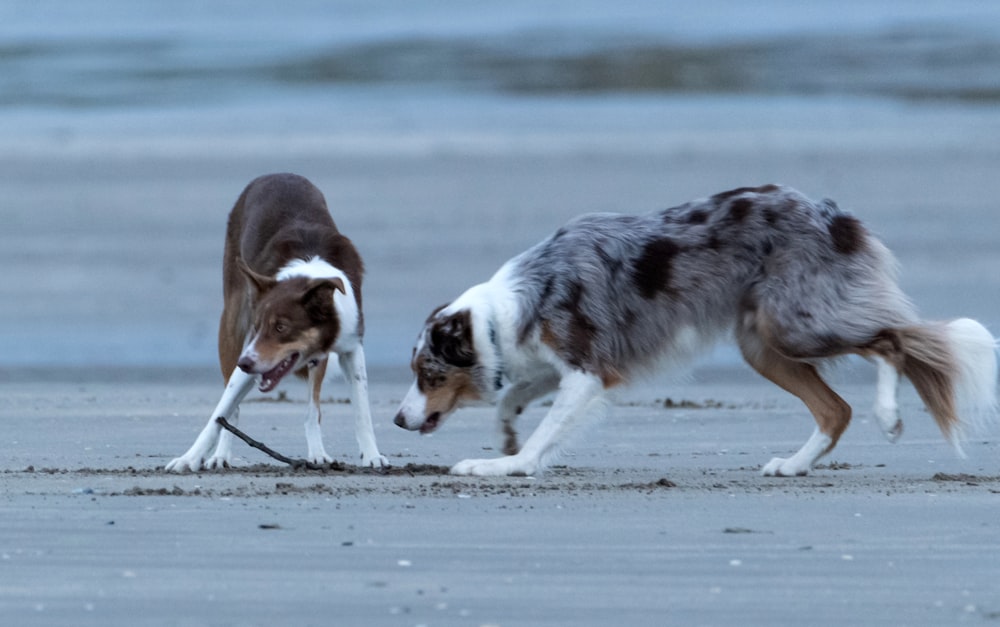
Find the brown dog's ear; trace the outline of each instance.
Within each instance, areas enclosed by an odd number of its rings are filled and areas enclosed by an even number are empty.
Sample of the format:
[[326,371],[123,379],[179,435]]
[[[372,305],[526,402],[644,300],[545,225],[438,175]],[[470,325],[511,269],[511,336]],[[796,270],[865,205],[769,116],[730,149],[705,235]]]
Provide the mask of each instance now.
[[332,277],[334,278],[323,279],[332,285],[333,289],[338,290],[343,294],[346,295],[346,289],[344,283],[341,279],[337,277]]
[[248,264],[244,261],[242,257],[236,257],[236,266],[245,276],[252,287],[259,293],[264,293],[271,289],[278,282],[274,279],[258,273],[251,269]]
[[326,320],[336,315],[332,295],[337,290],[346,295],[345,285],[339,277],[311,279],[301,297],[301,302],[307,312],[313,320],[320,321]]
[[466,368],[474,366],[476,362],[476,357],[472,332],[471,316],[469,310],[463,310],[433,322],[430,332],[430,348],[432,352],[438,355],[447,363],[454,366]]
[[346,289],[343,281],[337,277],[332,277],[328,278],[321,278],[311,279],[307,285],[302,298],[303,302],[311,298],[316,291],[323,289],[336,290],[346,295]]

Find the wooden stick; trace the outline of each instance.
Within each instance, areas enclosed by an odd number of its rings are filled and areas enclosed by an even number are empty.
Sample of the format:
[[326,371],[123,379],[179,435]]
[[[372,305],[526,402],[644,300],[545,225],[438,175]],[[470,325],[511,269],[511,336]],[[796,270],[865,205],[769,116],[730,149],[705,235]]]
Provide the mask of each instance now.
[[304,459],[291,459],[273,450],[264,444],[250,437],[231,424],[224,417],[220,416],[215,419],[220,426],[230,432],[250,446],[263,452],[275,459],[289,465],[294,469],[327,470],[330,465],[317,464]]

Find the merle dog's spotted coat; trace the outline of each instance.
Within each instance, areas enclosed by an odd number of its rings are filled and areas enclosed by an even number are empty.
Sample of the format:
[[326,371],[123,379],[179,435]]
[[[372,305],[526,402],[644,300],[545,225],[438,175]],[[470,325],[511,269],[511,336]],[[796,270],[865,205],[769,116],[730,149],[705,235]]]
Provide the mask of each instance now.
[[770,185],[757,188],[741,188],[665,210],[642,215],[597,214],[580,217],[514,261],[521,315],[519,336],[526,337],[540,324],[543,340],[571,364],[600,374],[609,384],[670,354],[672,338],[679,329],[694,328],[709,336],[729,329],[739,312],[759,312],[773,324],[787,351],[798,358],[821,358],[849,350],[871,339],[879,330],[916,321],[916,315],[894,283],[894,262],[884,247],[868,235],[859,221],[829,201],[815,203],[791,189]]
[[[452,303],[431,314],[416,344],[412,365],[416,378],[395,420],[398,425],[427,432],[435,430],[443,417],[467,400],[499,400],[498,416],[508,458],[462,461],[452,469],[457,474],[530,474],[540,469],[561,440],[584,417],[606,412],[605,391],[664,361],[682,362],[731,329],[747,362],[766,378],[802,399],[818,424],[813,436],[790,459],[775,458],[763,468],[766,475],[804,475],[820,457],[831,450],[850,421],[851,409],[822,379],[815,365],[824,359],[852,353],[872,358],[879,365],[876,416],[887,437],[895,441],[903,428],[896,409],[896,388],[900,375],[908,377],[947,437],[960,422],[958,407],[963,398],[973,407],[992,408],[995,396],[996,363],[993,338],[977,321],[961,319],[946,323],[924,323],[896,283],[895,262],[890,252],[853,216],[828,199],[816,202],[788,187],[767,185],[739,188],[668,209],[640,215],[592,214],[575,219],[545,240],[506,263],[489,282],[472,287]],[[521,449],[513,425],[525,405],[534,399],[558,389],[553,407]]]

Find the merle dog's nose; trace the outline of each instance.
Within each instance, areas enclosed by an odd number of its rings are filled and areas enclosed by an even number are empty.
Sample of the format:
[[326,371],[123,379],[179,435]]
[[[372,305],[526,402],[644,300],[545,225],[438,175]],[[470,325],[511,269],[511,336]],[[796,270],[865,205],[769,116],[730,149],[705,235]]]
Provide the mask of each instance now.
[[250,374],[255,365],[255,361],[251,358],[246,356],[242,356],[238,361],[237,366],[243,371]]
[[405,417],[402,412],[398,412],[395,418],[393,423],[402,428],[406,428],[406,421]]

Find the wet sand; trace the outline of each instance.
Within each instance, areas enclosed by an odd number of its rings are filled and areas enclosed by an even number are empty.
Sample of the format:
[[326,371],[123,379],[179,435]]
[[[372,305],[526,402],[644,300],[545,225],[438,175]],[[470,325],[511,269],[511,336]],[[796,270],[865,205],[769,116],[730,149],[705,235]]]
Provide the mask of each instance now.
[[[5,453],[0,463],[0,623],[7,625],[246,625],[269,624],[464,625],[914,625],[979,624],[999,621],[1000,469],[996,428],[967,444],[968,460],[956,457],[908,387],[902,399],[907,432],[895,446],[885,442],[871,418],[872,370],[853,363],[836,386],[855,407],[855,421],[831,458],[810,478],[760,478],[761,463],[796,450],[814,427],[798,402],[740,367],[732,351],[718,353],[687,378],[659,380],[624,393],[608,422],[579,437],[557,467],[537,478],[470,479],[447,476],[443,470],[462,458],[498,454],[490,409],[462,410],[430,438],[401,431],[390,420],[405,389],[410,343],[426,314],[577,213],[599,210],[644,211],[745,184],[784,182],[852,209],[883,237],[901,260],[903,286],[929,318],[968,315],[1000,330],[1000,247],[996,246],[997,119],[981,113],[957,116],[904,106],[890,118],[860,116],[831,133],[824,118],[781,127],[781,112],[744,122],[696,117],[627,148],[607,149],[595,134],[567,153],[546,148],[544,136],[499,152],[479,149],[476,138],[438,138],[436,147],[397,155],[318,144],[314,150],[268,150],[164,152],[156,142],[94,153],[74,139],[0,155],[0,181],[6,193],[0,259],[8,270],[0,288],[0,433]],[[189,446],[221,392],[212,343],[220,304],[218,269],[225,215],[245,183],[262,172],[300,171],[324,189],[339,224],[355,241],[369,265],[365,299],[376,436],[395,471],[293,472],[239,444],[237,468],[227,472],[169,476],[159,469]],[[286,402],[248,402],[240,427],[286,455],[302,454],[303,388],[289,383]],[[347,405],[334,401],[324,413],[327,449],[346,465],[356,458]],[[333,401],[347,397],[343,384],[330,383],[325,392]],[[534,408],[525,416],[525,434],[545,409]]]
[[[549,472],[539,477],[468,478],[445,475],[447,466],[464,457],[497,454],[490,409],[468,409],[453,417],[433,436],[421,437],[394,427],[388,419],[404,388],[403,381],[373,385],[376,436],[394,468],[383,474],[350,466],[356,456],[343,384],[329,385],[324,424],[328,450],[343,463],[331,471],[293,471],[239,442],[231,471],[176,475],[161,472],[165,463],[188,447],[219,389],[188,374],[110,384],[91,375],[53,383],[17,381],[0,384],[6,455],[0,465],[3,523],[0,533],[0,616],[5,624],[158,625],[354,624],[387,625],[778,624],[931,625],[991,622],[1000,615],[996,554],[1000,547],[998,447],[995,439],[971,441],[962,460],[942,440],[910,389],[902,400],[907,432],[897,445],[887,443],[866,410],[873,394],[861,367],[837,386],[859,414],[835,453],[810,477],[784,479],[759,477],[760,464],[801,444],[813,427],[798,402],[740,372],[699,371],[700,382],[674,383],[669,401],[652,386],[635,388],[618,399],[610,421],[587,430]],[[302,454],[305,387],[290,384],[283,400],[257,398],[245,405],[241,425],[250,435],[291,457]],[[542,406],[524,416],[525,432],[541,418]]]

